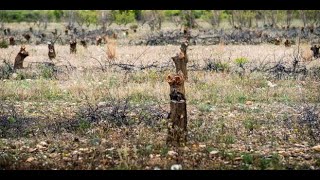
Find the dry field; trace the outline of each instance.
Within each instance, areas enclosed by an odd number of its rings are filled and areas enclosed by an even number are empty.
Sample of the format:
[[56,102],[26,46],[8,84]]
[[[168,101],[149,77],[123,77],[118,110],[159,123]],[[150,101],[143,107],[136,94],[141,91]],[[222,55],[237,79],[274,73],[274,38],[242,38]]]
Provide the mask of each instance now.
[[[287,66],[292,66],[292,61],[298,52],[297,45],[289,47],[270,45],[243,46],[222,44],[214,46],[190,46],[188,50],[189,60],[189,80],[185,83],[188,114],[188,143],[183,147],[168,147],[165,142],[167,133],[167,115],[169,111],[169,86],[165,79],[168,74],[174,72],[174,65],[171,59],[179,50],[179,46],[116,46],[116,59],[107,59],[106,46],[90,46],[86,49],[79,45],[77,54],[70,54],[69,46],[56,45],[57,58],[52,61],[58,66],[67,68],[57,74],[45,68],[37,70],[33,62],[49,62],[47,45],[25,46],[30,55],[24,61],[25,69],[17,72],[15,76],[0,81],[0,169],[170,169],[174,165],[181,165],[182,169],[320,169],[320,122],[319,118],[320,86],[319,77],[308,75],[288,76],[280,78],[273,74],[252,70],[265,64],[271,67],[281,61]],[[308,70],[316,67],[320,71],[320,61],[312,59],[309,45],[301,45],[299,51],[301,55],[299,65],[305,65]],[[6,49],[0,49],[0,60],[6,59],[12,64],[20,46],[11,46]],[[244,74],[239,75],[236,59],[242,57],[246,59]],[[216,71],[208,69],[210,62],[218,63],[224,69]],[[40,71],[37,76],[32,75],[33,71]]]

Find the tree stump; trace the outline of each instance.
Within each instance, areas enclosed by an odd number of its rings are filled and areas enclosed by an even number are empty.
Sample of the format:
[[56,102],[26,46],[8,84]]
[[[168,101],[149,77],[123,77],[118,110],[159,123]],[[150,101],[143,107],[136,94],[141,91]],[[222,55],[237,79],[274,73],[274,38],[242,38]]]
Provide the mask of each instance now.
[[186,40],[186,41],[182,43],[180,49],[180,53],[173,57],[172,58],[173,62],[174,61],[176,69],[176,73],[179,73],[177,72],[182,71],[183,74],[185,79],[187,80],[188,79],[187,68],[188,59],[187,52],[187,48],[189,44],[188,40]]
[[56,54],[55,50],[54,45],[52,42],[48,42],[48,51],[49,49],[48,56],[50,60],[51,60],[56,58]]
[[23,69],[23,62],[26,57],[30,55],[29,54],[26,50],[26,48],[23,44],[23,46],[21,46],[20,50],[15,59],[14,64],[14,69]]
[[186,102],[184,84],[184,79],[183,74],[180,70],[179,73],[175,75],[168,75],[167,80],[170,86],[170,112],[169,116],[168,129],[167,144],[172,145],[178,146],[187,142],[187,115]]
[[76,54],[77,50],[77,41],[74,39],[73,39],[69,41],[70,49],[70,54]]

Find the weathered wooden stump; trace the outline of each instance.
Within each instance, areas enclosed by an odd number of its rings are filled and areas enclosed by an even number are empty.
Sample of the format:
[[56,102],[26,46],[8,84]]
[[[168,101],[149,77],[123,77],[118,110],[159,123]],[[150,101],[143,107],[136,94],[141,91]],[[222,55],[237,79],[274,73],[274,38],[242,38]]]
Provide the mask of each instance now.
[[77,50],[77,41],[74,39],[73,39],[69,41],[70,47],[70,54],[76,54]]
[[9,39],[9,44],[13,46],[14,44],[15,46],[15,41],[14,37],[11,36]]
[[97,36],[96,39],[96,45],[98,46],[102,44],[102,37],[101,36]]
[[48,50],[48,56],[51,61],[53,59],[56,58],[56,54],[54,46],[54,43],[50,42],[48,42],[48,48],[49,52]]
[[170,112],[169,116],[168,129],[167,144],[170,145],[178,146],[186,143],[187,139],[187,115],[186,102],[184,84],[184,79],[183,74],[180,70],[179,73],[175,75],[168,75],[167,80],[170,86]]
[[26,57],[30,55],[29,54],[26,50],[26,48],[23,44],[23,46],[21,46],[20,50],[15,59],[14,64],[14,69],[23,69],[23,62]]
[[314,59],[315,58],[319,58],[320,56],[319,52],[320,46],[315,45],[311,47],[310,50],[312,50],[313,54]]
[[23,36],[27,41],[28,43],[30,41],[31,37],[29,34],[23,34]]
[[87,48],[87,43],[85,39],[81,39],[83,40],[80,40],[81,45],[85,48]]
[[187,48],[189,45],[189,43],[187,39],[186,41],[181,44],[180,51],[176,56],[172,57],[173,62],[174,61],[176,69],[176,73],[179,73],[177,72],[182,71],[183,74],[185,79],[187,80],[188,78],[187,67],[188,59],[187,52]]
[[291,45],[290,41],[287,39],[286,39],[284,43],[285,47],[290,47]]

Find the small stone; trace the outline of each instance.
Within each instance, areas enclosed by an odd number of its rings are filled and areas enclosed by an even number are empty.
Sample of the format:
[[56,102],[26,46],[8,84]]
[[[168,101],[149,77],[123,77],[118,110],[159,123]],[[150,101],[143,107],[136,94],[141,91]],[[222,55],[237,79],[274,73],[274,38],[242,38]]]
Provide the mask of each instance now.
[[37,147],[36,148],[40,150],[46,150],[48,148],[43,146],[39,144],[35,146]]
[[35,158],[31,157],[30,157],[25,161],[27,162],[31,162],[35,160]]
[[267,84],[269,87],[273,87],[272,88],[277,86],[277,84],[273,84],[272,82],[268,81],[267,80]]
[[52,153],[48,155],[50,158],[54,158],[58,156],[58,154],[56,153]]
[[279,151],[278,153],[281,155],[286,157],[289,156],[289,153],[285,151]]
[[84,152],[89,151],[89,148],[79,148],[79,152],[80,151]]
[[200,144],[199,147],[201,148],[205,148],[207,146],[204,144]]
[[186,146],[182,149],[185,151],[190,151],[190,148]]
[[48,146],[47,142],[43,141],[42,140],[39,144],[45,147],[47,147]]
[[215,155],[219,153],[219,151],[215,150],[214,150],[210,152],[210,155]]
[[178,155],[178,153],[174,151],[168,151],[168,155],[170,156],[174,156]]
[[246,105],[252,105],[254,103],[251,101],[246,101]]
[[37,148],[31,148],[27,151],[30,153],[32,153],[38,150]]
[[320,152],[320,145],[319,145],[312,147],[312,149],[318,152]]
[[13,73],[12,75],[12,79],[15,79],[13,80],[17,79],[18,75],[17,73]]
[[75,151],[77,150],[74,151],[70,154],[75,155],[80,154],[79,151]]
[[105,102],[99,102],[97,106],[100,107],[106,106],[108,104]]
[[178,164],[173,164],[175,165],[172,165],[170,169],[173,170],[182,170],[182,165]]
[[154,170],[162,170],[158,167],[155,167]]
[[309,155],[304,155],[304,159],[307,160],[311,160],[313,158]]
[[63,157],[62,160],[67,161],[71,161],[72,159],[68,157]]
[[108,142],[107,139],[103,138],[101,140],[101,144],[103,144],[103,145],[107,143]]
[[233,118],[236,116],[232,113],[229,113],[228,117]]

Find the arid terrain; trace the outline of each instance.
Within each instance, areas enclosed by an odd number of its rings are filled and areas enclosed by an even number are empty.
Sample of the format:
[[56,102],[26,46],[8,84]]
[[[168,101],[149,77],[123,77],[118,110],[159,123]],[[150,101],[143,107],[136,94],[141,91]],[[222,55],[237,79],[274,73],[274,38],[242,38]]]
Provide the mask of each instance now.
[[[188,79],[185,84],[188,120],[188,127],[187,145],[179,147],[166,146],[168,113],[170,109],[169,85],[166,80],[167,75],[176,71],[171,58],[179,52],[179,45],[131,45],[120,43],[121,39],[113,45],[115,57],[110,58],[107,44],[97,45],[89,44],[87,48],[77,44],[77,54],[70,54],[70,45],[55,44],[56,58],[49,60],[48,55],[48,44],[25,44],[29,55],[24,61],[24,68],[7,74],[6,78],[0,79],[0,169],[170,169],[174,168],[193,169],[320,169],[320,121],[319,117],[320,87],[320,59],[313,58],[310,44],[297,42],[289,47],[267,43],[255,45],[238,45],[221,43],[214,45],[189,45],[188,50]],[[5,78],[6,67],[13,65],[16,56],[20,49],[20,44],[0,49],[0,74]],[[55,67],[47,66],[42,62],[53,63]],[[298,61],[294,67],[294,60]]]

